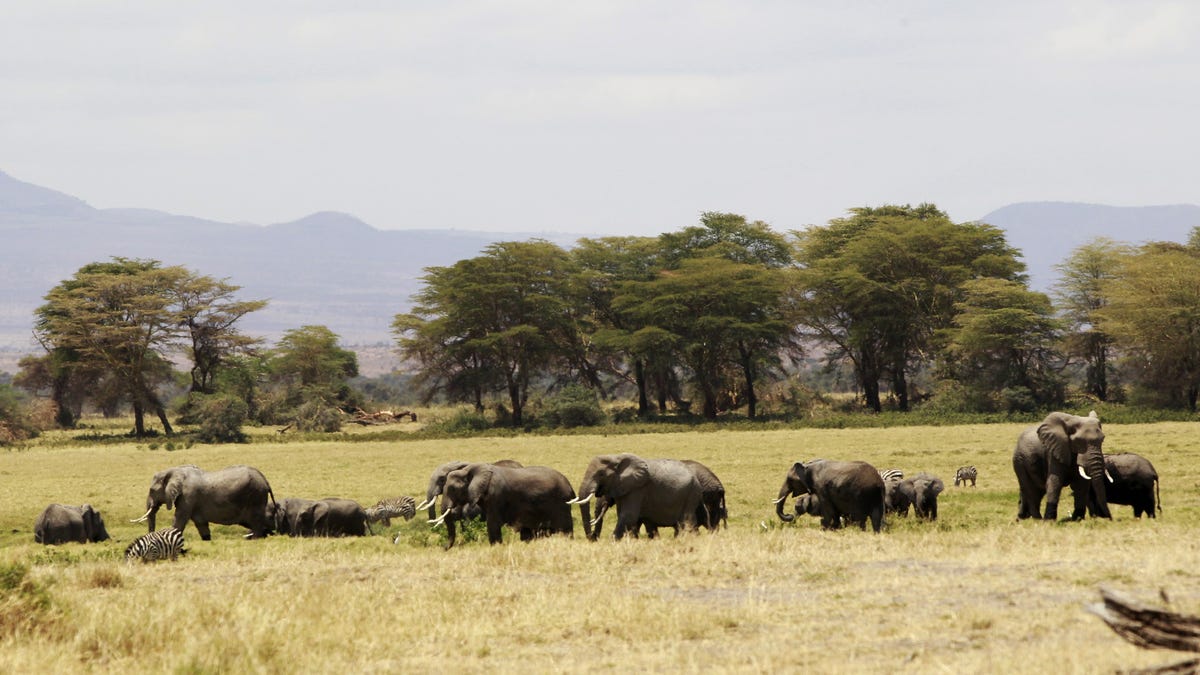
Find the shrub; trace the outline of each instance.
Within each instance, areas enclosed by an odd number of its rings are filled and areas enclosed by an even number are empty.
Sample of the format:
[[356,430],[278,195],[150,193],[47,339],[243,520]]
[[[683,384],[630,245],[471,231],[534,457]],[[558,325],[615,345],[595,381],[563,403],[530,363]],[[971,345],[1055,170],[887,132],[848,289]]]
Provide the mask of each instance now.
[[[245,442],[245,435],[242,431],[242,425],[247,421],[248,407],[244,401],[237,397],[225,394],[200,397],[193,409],[195,421],[199,423],[198,439],[202,442],[213,443]],[[175,449],[169,446],[168,450]]]
[[581,385],[572,384],[565,387],[552,397],[546,401],[543,419],[548,426],[569,428],[600,425],[606,421],[606,417],[600,406],[598,398],[594,391]]
[[314,399],[304,403],[295,411],[295,422],[297,430],[308,432],[336,432],[341,430],[342,420],[342,414],[339,409],[332,407],[319,399]]
[[450,434],[456,434],[469,433],[489,429],[492,425],[485,415],[470,410],[460,409],[451,417],[436,425],[436,430]]

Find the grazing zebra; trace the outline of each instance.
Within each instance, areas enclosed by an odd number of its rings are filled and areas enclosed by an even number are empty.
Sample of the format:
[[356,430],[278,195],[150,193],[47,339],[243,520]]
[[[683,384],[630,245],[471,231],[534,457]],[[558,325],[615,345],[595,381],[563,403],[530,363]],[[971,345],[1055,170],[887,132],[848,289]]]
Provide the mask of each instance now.
[[416,512],[416,504],[414,498],[410,496],[400,496],[381,500],[365,510],[368,522],[382,522],[385,527],[391,527],[390,519],[394,517],[402,517],[406,520],[412,519]]
[[959,468],[956,472],[954,485],[959,487],[960,483],[965,486],[968,480],[973,488],[975,486],[977,477],[977,469],[973,466],[966,466]]
[[878,470],[879,475],[883,479],[885,483],[904,480],[903,470],[896,468],[892,468],[893,469]]
[[184,552],[184,540],[182,531],[174,527],[170,527],[152,532],[136,539],[128,546],[125,552],[125,557],[127,561],[139,559],[145,562],[150,562],[165,559],[176,560],[178,556]]

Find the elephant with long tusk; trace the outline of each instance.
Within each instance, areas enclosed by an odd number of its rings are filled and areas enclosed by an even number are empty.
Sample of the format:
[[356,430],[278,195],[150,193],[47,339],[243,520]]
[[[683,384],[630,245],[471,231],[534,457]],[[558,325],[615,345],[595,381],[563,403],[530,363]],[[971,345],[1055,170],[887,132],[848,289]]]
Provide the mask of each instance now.
[[[1094,410],[1087,417],[1053,411],[1038,425],[1027,428],[1019,436],[1012,460],[1019,487],[1018,518],[1057,519],[1061,490],[1069,485],[1075,498],[1071,520],[1083,519],[1090,498],[1093,503],[1092,515],[1099,517],[1112,518],[1108,507],[1105,459],[1102,447],[1105,438],[1100,420]],[[1040,508],[1044,497],[1045,501],[1044,516]]]

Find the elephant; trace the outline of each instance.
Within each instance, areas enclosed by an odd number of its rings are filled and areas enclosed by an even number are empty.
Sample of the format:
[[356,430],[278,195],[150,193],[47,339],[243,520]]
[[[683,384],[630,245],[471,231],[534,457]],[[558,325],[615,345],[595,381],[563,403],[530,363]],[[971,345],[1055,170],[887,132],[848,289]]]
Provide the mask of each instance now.
[[502,526],[507,525],[518,531],[522,542],[546,534],[573,534],[573,520],[568,502],[574,499],[575,494],[567,478],[555,469],[543,466],[511,467],[482,463],[474,463],[447,473],[442,498],[443,516],[434,522],[446,522],[449,536],[447,550],[454,545],[456,537],[454,524],[456,520],[483,517],[486,521],[489,544],[497,544],[502,542]]
[[[1012,460],[1020,491],[1018,519],[1035,518],[1057,520],[1060,493],[1069,484],[1074,495],[1074,509],[1071,520],[1083,519],[1089,497],[1089,487],[1094,493],[1095,508],[1092,514],[1099,517],[1112,518],[1108,506],[1104,457],[1102,448],[1104,436],[1100,420],[1094,410],[1086,417],[1060,412],[1050,412],[1039,425],[1028,427],[1019,436]],[[1046,501],[1044,516],[1039,510],[1043,496]]]
[[812,494],[818,498],[822,527],[826,529],[839,529],[842,525],[842,519],[858,524],[864,531],[869,518],[874,532],[879,532],[882,526],[885,506],[885,484],[877,470],[868,462],[822,460],[812,460],[807,464],[797,462],[789,469],[775,503],[777,515],[786,522],[794,521],[794,516],[783,513],[783,506],[788,497]]
[[272,502],[265,507],[268,518],[272,525],[275,532],[292,537],[310,537],[314,535],[313,528],[313,508],[317,502],[313,500],[289,497],[276,503]]
[[925,472],[921,472],[911,478],[902,482],[911,484],[913,492],[912,504],[914,512],[918,518],[929,520],[936,520],[938,514],[937,497],[945,488],[943,480]]
[[[694,530],[697,524],[696,513],[702,506],[703,489],[692,467],[679,460],[669,459],[644,459],[632,454],[617,454],[593,457],[586,469],[578,491],[579,497],[569,503],[578,504],[586,533],[590,541],[598,539],[602,525],[601,518],[609,505],[616,505],[618,515],[613,537],[618,541],[629,531],[636,538],[638,525],[644,525],[652,537],[658,527],[673,527],[677,536],[681,529]],[[592,497],[597,497],[600,516],[594,523],[591,519],[589,503]]]
[[302,520],[311,522],[313,536],[324,537],[365,536],[370,531],[365,510],[357,501],[341,498],[327,497],[312,504],[302,516]]
[[701,502],[696,511],[696,522],[710,531],[715,531],[722,525],[727,529],[727,510],[725,500],[725,489],[722,483],[712,470],[700,462],[693,460],[680,460],[691,469],[701,487]]
[[796,501],[794,507],[796,515],[821,516],[820,505],[820,500],[815,495],[806,493],[799,496]]
[[914,503],[916,496],[913,480],[885,481],[885,513],[893,513],[902,517],[907,517],[910,507]]
[[[1107,487],[1107,498],[1109,503],[1131,505],[1135,518],[1141,518],[1143,513],[1152,518],[1156,518],[1156,509],[1161,512],[1161,502],[1158,496],[1158,474],[1148,459],[1133,453],[1119,453],[1105,456],[1105,466],[1110,481]],[[1089,508],[1094,514],[1095,498],[1094,493],[1089,495]]]
[[[442,494],[445,481],[447,476],[450,472],[467,466],[469,462],[456,460],[444,463],[434,470],[430,477],[425,500],[416,506],[416,510],[427,509],[428,517],[431,521],[437,518],[436,507],[436,498]],[[511,468],[523,468],[522,464],[514,460],[505,459],[493,463],[493,465]]]
[[243,465],[231,466],[217,471],[207,472],[194,465],[181,465],[154,474],[148,493],[146,514],[132,522],[148,522],[149,532],[155,531],[156,513],[161,506],[175,510],[173,526],[182,532],[189,521],[194,522],[202,540],[211,540],[209,524],[241,525],[251,530],[247,538],[263,538],[273,530],[266,510],[267,500],[275,501],[270,485],[264,475],[256,468]]
[[76,505],[49,504],[35,520],[34,532],[35,542],[50,545],[72,542],[86,543],[101,542],[110,539],[101,515],[90,504]]

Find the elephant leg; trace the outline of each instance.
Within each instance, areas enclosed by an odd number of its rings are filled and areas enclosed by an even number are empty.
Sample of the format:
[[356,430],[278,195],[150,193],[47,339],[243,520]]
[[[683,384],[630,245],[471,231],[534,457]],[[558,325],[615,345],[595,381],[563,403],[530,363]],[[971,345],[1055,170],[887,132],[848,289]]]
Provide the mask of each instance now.
[[489,542],[491,544],[498,544],[502,542],[502,523],[499,517],[494,517],[489,514],[487,521],[487,527]]
[[1062,477],[1052,470],[1047,477],[1046,486],[1046,493],[1045,497],[1046,503],[1043,519],[1053,521],[1057,520],[1059,499],[1064,485]]
[[193,521],[195,524],[196,528],[199,533],[202,540],[207,541],[211,541],[211,535],[208,522],[200,519],[194,519]]
[[535,536],[533,529],[528,527],[522,527],[519,531],[519,537],[520,541],[524,542],[528,542],[533,540]]

